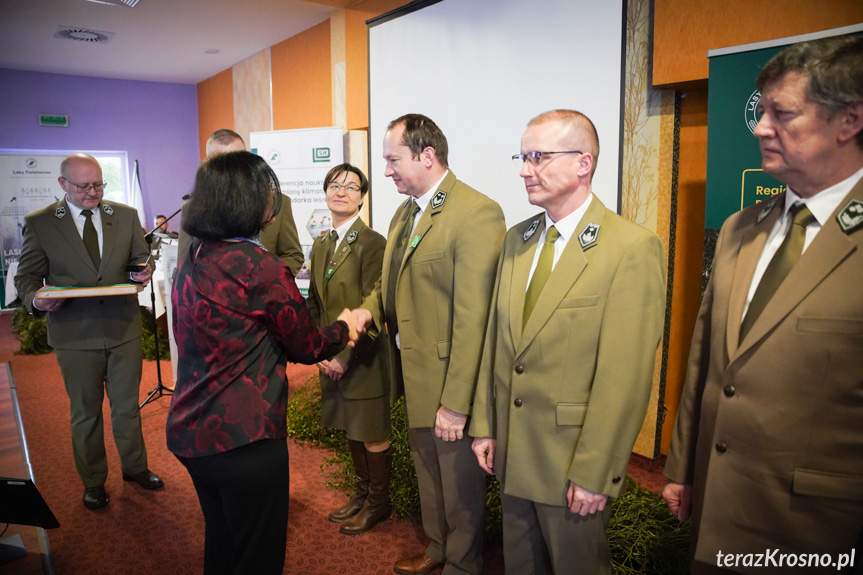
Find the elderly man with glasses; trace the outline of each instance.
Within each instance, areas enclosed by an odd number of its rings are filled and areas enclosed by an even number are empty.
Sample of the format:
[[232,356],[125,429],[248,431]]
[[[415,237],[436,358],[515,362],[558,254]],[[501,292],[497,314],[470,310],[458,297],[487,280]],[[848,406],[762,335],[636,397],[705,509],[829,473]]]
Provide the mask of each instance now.
[[109,502],[105,486],[108,474],[102,415],[104,394],[109,398],[114,439],[120,456],[123,480],[136,483],[145,489],[157,489],[163,486],[162,480],[148,469],[147,456],[142,433],[138,401],[142,368],[141,317],[136,294],[70,298],[45,298],[36,293],[45,285],[68,287],[108,286],[132,282],[147,284],[152,274],[148,249],[135,209],[128,206],[103,200],[104,183],[100,166],[95,158],[85,154],[74,154],[63,160],[58,183],[65,193],[65,198],[26,216],[23,232],[23,243],[15,285],[26,310],[38,317],[47,316],[48,342],[54,349],[71,404],[71,432],[75,465],[84,486],[83,504],[89,509],[104,507]]
[[503,518],[504,558],[507,573],[611,573],[610,554],[605,532],[611,511],[608,499],[624,490],[628,460],[647,408],[656,350],[662,331],[665,304],[664,253],[659,237],[609,211],[592,192],[592,180],[599,154],[599,140],[592,121],[573,110],[553,110],[531,120],[521,140],[521,152],[512,157],[519,164],[530,203],[545,210],[508,230],[498,268],[469,431],[480,467],[500,480]]

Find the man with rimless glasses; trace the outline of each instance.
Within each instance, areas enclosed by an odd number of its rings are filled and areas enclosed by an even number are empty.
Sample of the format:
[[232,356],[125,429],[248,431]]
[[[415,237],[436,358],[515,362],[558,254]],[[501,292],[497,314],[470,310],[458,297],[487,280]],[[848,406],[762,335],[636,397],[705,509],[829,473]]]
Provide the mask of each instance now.
[[596,127],[584,114],[571,110],[553,110],[531,120],[521,140],[521,152],[512,158],[520,167],[529,202],[545,210],[508,230],[499,262],[470,427],[474,452],[482,468],[500,480],[503,518],[504,558],[507,573],[611,573],[610,554],[605,532],[610,514],[609,499],[624,490],[627,464],[647,408],[656,351],[662,331],[665,302],[664,253],[659,237],[609,211],[592,192],[592,179],[600,152]]
[[109,503],[105,485],[108,474],[102,415],[103,398],[107,393],[110,403],[113,433],[120,457],[123,480],[136,483],[147,490],[163,487],[163,481],[149,470],[142,432],[138,401],[142,367],[141,320],[137,295],[123,295],[60,299],[36,298],[36,292],[44,286],[105,286],[133,281],[147,285],[152,274],[148,248],[135,209],[125,205],[103,200],[104,183],[101,168],[95,158],[79,152],[62,160],[58,181],[65,194],[64,198],[27,216],[23,230],[23,243],[15,285],[26,309],[37,317],[47,316],[48,342],[54,349],[71,405],[71,431],[74,460],[84,487],[83,504],[90,509],[102,508]]

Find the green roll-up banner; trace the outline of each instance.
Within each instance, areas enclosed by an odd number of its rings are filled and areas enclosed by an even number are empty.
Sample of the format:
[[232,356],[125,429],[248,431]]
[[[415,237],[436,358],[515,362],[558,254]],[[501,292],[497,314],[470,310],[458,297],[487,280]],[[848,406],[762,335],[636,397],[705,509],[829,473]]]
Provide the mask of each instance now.
[[708,148],[705,229],[719,229],[726,218],[742,209],[779,193],[785,189],[784,185],[761,170],[761,157],[758,141],[753,132],[760,116],[756,111],[760,94],[755,88],[755,81],[760,71],[769,59],[785,47],[781,46],[711,57],[709,63],[708,112]]

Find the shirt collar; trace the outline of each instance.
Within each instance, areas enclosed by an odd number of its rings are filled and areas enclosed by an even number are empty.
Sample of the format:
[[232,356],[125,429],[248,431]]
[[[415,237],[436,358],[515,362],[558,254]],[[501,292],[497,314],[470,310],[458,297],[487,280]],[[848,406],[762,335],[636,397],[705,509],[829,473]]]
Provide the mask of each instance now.
[[796,203],[804,203],[821,226],[825,224],[851,190],[863,177],[863,167],[850,177],[820,192],[809,198],[802,198],[789,188],[786,193],[786,199],[782,214],[783,220],[787,215],[789,210]]
[[547,212],[545,215],[545,229],[543,233],[551,226],[553,225],[567,243],[571,237],[575,234],[577,226],[586,212],[594,196],[590,194],[585,202],[574,211],[556,222],[552,221]]
[[[83,209],[76,206],[70,202],[66,198],[65,200],[67,208],[73,217],[76,219],[81,216]],[[97,207],[91,210],[94,216],[99,215],[101,210],[101,202]]]
[[330,228],[333,229],[337,232],[339,240],[345,237],[349,230],[353,225],[355,221],[359,218],[359,212],[347,221],[337,228]]

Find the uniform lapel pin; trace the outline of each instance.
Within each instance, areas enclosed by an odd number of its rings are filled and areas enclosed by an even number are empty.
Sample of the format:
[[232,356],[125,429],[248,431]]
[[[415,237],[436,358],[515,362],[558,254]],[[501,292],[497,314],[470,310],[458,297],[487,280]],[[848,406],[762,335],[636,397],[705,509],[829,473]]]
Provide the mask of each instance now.
[[842,230],[845,234],[849,234],[863,225],[863,202],[857,199],[851,199],[842,209],[837,216],[837,220]]
[[579,243],[583,250],[594,245],[598,238],[600,228],[599,224],[589,223],[579,235],[578,238]]
[[540,219],[537,219],[532,222],[530,226],[524,233],[523,238],[526,243],[535,233],[540,223]]

